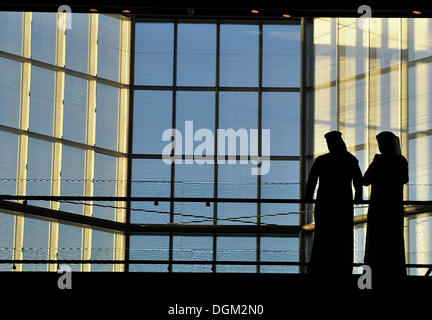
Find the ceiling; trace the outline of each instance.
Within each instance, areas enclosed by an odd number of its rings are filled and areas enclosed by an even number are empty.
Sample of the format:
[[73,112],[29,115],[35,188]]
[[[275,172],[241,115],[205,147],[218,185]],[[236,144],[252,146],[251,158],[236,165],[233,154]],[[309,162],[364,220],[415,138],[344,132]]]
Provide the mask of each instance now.
[[[315,2],[312,4],[306,1],[288,2],[286,7],[280,6],[281,2],[278,2],[279,6],[265,5],[256,5],[244,6],[244,2],[237,6],[227,6],[219,5],[209,6],[203,5],[195,6],[191,4],[182,6],[170,5],[149,5],[148,1],[135,2],[124,0],[121,5],[111,4],[107,5],[107,2],[88,2],[83,4],[67,2],[71,8],[72,12],[82,12],[116,13],[126,15],[134,15],[138,17],[157,17],[162,18],[166,17],[175,18],[225,18],[254,19],[258,18],[263,19],[283,19],[301,17],[360,17],[366,12],[359,9],[360,5],[351,2],[339,4],[329,4],[327,1],[320,5]],[[394,2],[397,3],[390,6],[376,3],[370,5],[372,17],[432,17],[432,10],[424,6],[418,6],[405,4],[403,5],[399,2]],[[0,10],[5,11],[25,11],[56,12],[59,6],[59,2],[25,2],[16,1],[12,2],[2,2],[0,5]]]

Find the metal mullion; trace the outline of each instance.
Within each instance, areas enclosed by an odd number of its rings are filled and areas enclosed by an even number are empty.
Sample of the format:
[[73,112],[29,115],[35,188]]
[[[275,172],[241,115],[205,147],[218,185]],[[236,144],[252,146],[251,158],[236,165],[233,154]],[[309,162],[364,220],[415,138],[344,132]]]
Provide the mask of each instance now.
[[[173,76],[172,107],[172,128],[175,129],[176,127],[176,95],[177,73],[177,51],[178,29],[178,22],[174,19],[174,27],[173,62]],[[172,272],[173,258],[173,235],[174,234],[170,233],[169,238],[169,251],[168,272]],[[170,193],[171,197],[174,197],[175,193],[175,161],[173,161],[171,165],[171,170]],[[174,201],[170,201],[170,223],[174,223]],[[175,145],[174,147],[174,155],[175,153]]]
[[[93,146],[95,145],[96,124],[96,95],[97,85],[96,80],[87,80],[87,112],[86,117],[87,121],[86,134],[86,144]],[[98,35],[98,14],[89,14],[89,28],[88,51],[88,73],[94,76],[97,74],[98,56],[98,47],[97,43]],[[94,192],[94,186],[93,182],[94,176],[95,151],[90,149],[85,151],[85,174],[84,192],[85,196],[93,196]],[[91,260],[92,236],[92,229],[85,226],[82,230],[82,251],[81,256],[82,260]],[[83,205],[83,215],[91,217],[93,214],[93,202],[89,200],[88,205]],[[86,264],[81,264],[81,271],[91,271],[91,266]]]
[[[408,55],[409,35],[409,26],[407,18],[400,18],[400,69],[399,73],[400,81],[399,83],[400,87],[399,91],[400,93],[400,137],[402,154],[405,156],[409,164],[409,151],[408,130],[409,110],[408,87],[409,83],[408,74],[408,63],[409,59]],[[409,221],[406,216],[404,219],[404,236],[405,248],[409,248],[409,243],[410,239],[409,234]],[[404,199],[409,199],[409,185],[407,184],[404,189],[404,193],[403,195]],[[406,255],[405,259],[409,262],[409,250],[406,250]]]
[[[215,95],[215,131],[217,132],[219,125],[219,96],[220,74],[220,24],[217,20],[216,29],[216,65],[215,82],[216,86]],[[214,198],[218,198],[218,136],[216,133],[214,136],[214,153],[215,157],[214,162],[214,179],[213,194]],[[212,267],[212,272],[216,274],[217,256],[217,235],[216,232],[213,236]],[[217,224],[218,210],[218,205],[216,201],[213,205],[213,224],[216,225]]]
[[[129,198],[132,194],[132,161],[133,141],[134,99],[134,81],[135,59],[135,39],[136,21],[135,16],[132,16],[131,28],[130,45],[130,70],[129,74],[130,78],[129,81],[131,88],[129,92],[129,117],[128,140],[128,147],[127,180],[127,189],[126,193]],[[130,260],[130,231],[129,231],[131,220],[131,201],[126,201],[126,210],[125,251],[125,260],[128,261]],[[124,272],[129,272],[130,263],[126,263],[124,267]]]
[[[304,199],[304,191],[306,180],[306,166],[305,162],[306,160],[305,156],[306,150],[306,124],[307,90],[306,88],[308,79],[305,73],[309,71],[307,62],[307,48],[309,48],[308,44],[310,33],[306,31],[307,26],[307,22],[305,18],[302,18],[301,23],[301,65],[300,80],[301,87],[300,100],[300,163],[299,167],[300,171],[300,178],[299,197]],[[302,230],[300,231],[299,238],[299,262],[306,262],[305,245],[305,241]],[[299,216],[299,224],[301,228],[305,223],[304,211],[306,210],[306,204],[300,204],[299,207],[300,211]],[[305,273],[306,270],[302,267],[300,267],[300,273]]]
[[[263,26],[261,21],[259,27],[259,50],[258,73],[258,113],[257,117],[258,137],[258,158],[262,157],[262,86],[263,64]],[[257,162],[257,199],[260,200],[261,198],[261,177],[262,159]],[[257,234],[256,243],[256,253],[257,265],[256,272],[259,273],[260,272],[261,240],[261,236]],[[261,225],[261,204],[257,202],[257,225]]]
[[[64,99],[65,77],[65,73],[61,71],[55,71],[55,82],[54,86],[55,90],[54,105],[54,116],[53,133],[54,137],[61,138],[63,135],[63,119]],[[61,181],[62,159],[62,143],[56,142],[52,144],[52,153],[51,186],[50,195],[55,196],[61,194]],[[56,221],[49,221],[48,248],[48,259],[51,260],[57,259],[58,251],[59,223]],[[61,28],[57,27],[56,44],[56,65],[61,68],[65,66],[65,56],[66,36],[65,31]],[[50,208],[54,210],[60,210],[60,202],[50,201]],[[53,264],[50,264],[46,266],[48,271],[57,271],[57,265]],[[65,13],[58,13],[57,16],[58,22]]]
[[[129,103],[130,89],[120,88],[118,102],[117,141],[117,150],[125,154],[129,153],[128,144],[129,112]],[[120,23],[120,46],[119,63],[119,80],[123,83],[129,84],[130,76],[130,35],[131,24],[130,19],[121,16]],[[116,172],[116,179],[118,180],[116,184],[116,196],[127,196],[127,173],[128,157],[117,157]],[[114,260],[124,260],[125,247],[126,243],[126,234],[114,234]],[[126,223],[126,216],[127,206],[126,202],[116,202],[115,206],[120,208],[115,208],[115,221]],[[113,265],[113,271],[124,271],[124,265]]]
[[[30,89],[31,83],[31,64],[28,62],[22,62],[21,67],[20,107],[20,113],[19,126],[20,130],[28,130],[29,126]],[[23,134],[19,134],[18,139],[17,172],[16,195],[26,195],[26,188],[28,152],[28,136]],[[24,231],[24,217],[17,215],[14,219],[13,260],[23,260]],[[22,55],[27,58],[30,58],[31,54],[31,41],[32,19],[32,12],[23,12],[23,19]],[[22,271],[22,264],[13,265],[13,270]],[[16,201],[19,203],[22,201]]]

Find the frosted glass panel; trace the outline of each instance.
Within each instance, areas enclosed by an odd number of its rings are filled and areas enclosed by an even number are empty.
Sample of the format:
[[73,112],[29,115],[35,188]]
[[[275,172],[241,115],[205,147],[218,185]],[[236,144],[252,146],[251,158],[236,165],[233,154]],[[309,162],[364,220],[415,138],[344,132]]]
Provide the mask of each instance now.
[[87,82],[86,80],[68,75],[65,75],[64,107],[63,138],[81,143],[85,143],[86,135],[86,127],[87,123],[86,119],[87,115]]
[[35,132],[51,136],[53,133],[54,100],[54,90],[55,72],[37,67],[32,66],[31,73],[31,83],[30,106],[30,119],[29,130]]
[[178,27],[177,72],[177,84],[183,86],[215,86],[216,64],[216,25],[212,24],[179,24]]
[[97,98],[96,121],[96,146],[113,150],[117,150],[117,133],[118,111],[118,101],[119,89],[103,84],[97,84]]
[[254,25],[221,25],[220,30],[220,86],[257,86],[258,82],[259,34],[258,26]]
[[133,125],[133,153],[162,154],[163,148],[170,142],[162,140],[163,131],[172,128],[172,93],[168,91],[135,91],[134,96],[134,110],[133,114],[134,118]]
[[[170,192],[171,166],[166,164],[161,159],[136,159],[132,161],[132,196],[155,197],[170,197]],[[170,220],[170,206],[169,202],[160,202],[158,206],[156,206],[151,202],[132,202],[131,205],[134,210],[131,211],[131,223],[168,223]]]
[[22,31],[23,17],[23,13],[19,12],[0,12],[0,30],[2,30],[2,41],[0,41],[0,51],[4,51],[12,53],[17,55],[21,55],[22,41]]
[[[281,262],[298,262],[298,256],[299,240],[296,238],[288,238],[266,237],[262,237],[260,244],[261,253],[260,258],[262,261]],[[283,266],[277,265],[273,266],[267,265],[263,265],[260,270],[261,272],[268,273],[298,273],[300,267],[296,266]]]
[[89,15],[80,13],[74,13],[71,15],[72,19],[72,29],[66,29],[66,68],[76,70],[82,72],[87,73],[88,59],[88,52],[89,30],[88,32],[89,24]]
[[32,25],[31,58],[42,61],[47,63],[54,64],[56,63],[56,45],[57,13],[47,13],[33,12],[32,17]]
[[[175,236],[173,239],[173,260],[180,260],[193,261],[197,260],[212,261],[213,237],[193,237]],[[211,272],[211,265],[194,265],[181,264],[173,266],[173,272]]]
[[[168,263],[169,253],[169,236],[132,236],[130,243],[130,259],[137,260],[166,260]],[[130,271],[141,272],[167,272],[168,264],[132,264],[130,267]]]
[[171,23],[137,23],[135,33],[135,82],[136,85],[172,85],[173,79],[173,62],[174,40],[174,25]]
[[119,56],[120,48],[119,50],[120,42],[120,20],[115,18],[109,17],[105,15],[99,15],[98,42],[98,76],[104,78],[115,81],[118,81],[119,75]]
[[19,127],[20,103],[21,68],[21,63],[11,60],[0,58],[0,70],[3,70],[0,74],[0,124],[16,128]]
[[264,145],[265,141],[262,142],[263,146],[263,152],[269,149],[271,155],[299,155],[300,133],[300,125],[299,121],[300,117],[300,98],[298,93],[288,93],[264,92],[262,96],[262,129],[270,129],[270,148],[265,149]]
[[[250,237],[217,237],[217,252],[216,259],[220,261],[256,261],[256,238]],[[216,269],[218,273],[219,272],[256,272],[256,266],[234,265],[217,265]]]
[[300,25],[263,25],[263,86],[272,87],[300,87],[300,82]]

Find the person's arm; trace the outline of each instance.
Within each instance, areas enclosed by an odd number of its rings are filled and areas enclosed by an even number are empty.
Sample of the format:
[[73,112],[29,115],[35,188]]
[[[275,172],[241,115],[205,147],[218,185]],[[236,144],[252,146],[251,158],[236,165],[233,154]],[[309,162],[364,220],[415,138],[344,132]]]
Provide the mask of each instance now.
[[316,159],[313,164],[308,177],[306,185],[305,194],[305,200],[313,200],[313,195],[318,181],[319,173],[319,161],[320,160]]
[[353,183],[355,192],[354,203],[358,204],[360,202],[363,200],[363,176],[360,168],[357,162],[354,167]]
[[404,184],[408,183],[409,179],[409,176],[408,163],[405,157],[403,157],[403,164],[401,172],[402,174],[401,178],[402,180],[401,182]]
[[375,181],[376,171],[377,162],[379,159],[379,155],[375,155],[375,156],[371,164],[370,164],[363,177],[363,184],[364,186],[368,186],[371,184]]

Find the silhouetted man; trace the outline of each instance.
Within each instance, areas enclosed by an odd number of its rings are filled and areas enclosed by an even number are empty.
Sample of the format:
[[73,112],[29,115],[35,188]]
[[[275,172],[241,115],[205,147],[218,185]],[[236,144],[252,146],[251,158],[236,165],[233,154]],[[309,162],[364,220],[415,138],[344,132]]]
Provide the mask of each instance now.
[[372,271],[372,275],[375,279],[388,280],[394,281],[406,275],[405,257],[403,231],[403,217],[404,213],[403,202],[403,185],[408,182],[408,163],[405,157],[401,155],[399,141],[398,137],[391,132],[385,131],[376,136],[379,148],[381,154],[376,154],[372,162],[364,175],[364,186],[372,185],[370,197],[370,203],[368,213],[366,242],[365,259],[365,263],[371,267]]
[[305,196],[306,200],[312,200],[314,191],[319,178],[319,183],[314,212],[315,228],[312,251],[308,270],[309,274],[333,274],[339,276],[348,276],[352,275],[353,257],[353,203],[352,184],[354,184],[355,192],[354,202],[362,201],[362,174],[357,160],[347,149],[340,132],[333,131],[324,135],[330,152],[316,158],[310,171],[306,187]]

